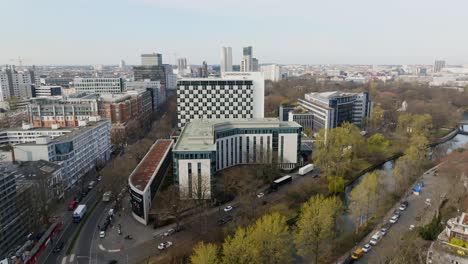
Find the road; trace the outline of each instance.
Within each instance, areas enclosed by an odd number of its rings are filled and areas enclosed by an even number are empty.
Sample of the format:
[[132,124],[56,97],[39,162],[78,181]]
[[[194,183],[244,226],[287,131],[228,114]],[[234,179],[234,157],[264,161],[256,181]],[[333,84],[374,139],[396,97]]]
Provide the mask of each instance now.
[[[61,263],[65,253],[69,245],[70,241],[74,234],[77,230],[78,224],[72,222],[72,211],[64,211],[60,216],[63,223],[62,229],[58,235],[53,241],[40,256],[37,263],[43,263],[50,264]],[[92,205],[100,198],[99,191],[100,184],[97,184],[84,198],[79,204],[86,204],[89,210]],[[61,252],[57,253],[53,253],[52,251],[56,244],[62,241],[66,243],[65,244]],[[85,181],[85,186],[87,186],[87,183],[92,179]],[[95,177],[95,174],[89,177],[90,178]],[[64,203],[68,203],[67,199]]]
[[[99,233],[97,227],[98,224],[103,223],[109,209],[109,205],[104,203],[99,204],[91,217],[86,223],[76,244],[73,261],[73,263],[89,264],[106,263],[114,259],[124,263],[138,263],[143,261],[149,257],[166,253],[157,250],[157,244],[168,238],[160,239],[161,235],[167,230],[174,227],[174,224],[154,229],[150,226],[144,226],[134,220],[130,213],[130,207],[127,202],[123,202],[126,212],[120,217],[116,217],[116,224],[121,222],[123,235],[121,236],[116,235],[116,226],[107,230],[105,239],[99,238]],[[182,243],[188,243],[198,240],[197,235],[201,228],[197,214],[183,219],[185,230],[170,237],[169,240],[174,243],[172,250]],[[234,200],[228,204],[235,206],[233,211],[227,213],[223,211],[225,205],[209,208],[206,214],[206,221],[207,233],[214,228],[221,228],[224,226],[218,226],[217,221],[227,215],[232,215],[236,218],[236,214],[242,207],[246,206]],[[291,184],[280,187],[278,191],[265,195],[263,198],[255,200],[256,206],[262,206],[261,201],[266,201],[270,204],[284,196],[290,186],[300,185],[303,180],[307,177],[293,176],[293,180]],[[132,240],[125,240],[123,237],[127,231],[126,227],[133,224],[133,236],[139,235]],[[70,255],[66,263],[70,263]]]
[[[408,208],[402,212],[400,218],[397,223],[393,224],[383,239],[359,260],[355,263],[367,263],[371,264],[378,263],[384,263],[385,259],[397,254],[398,246],[394,246],[400,242],[403,235],[408,231],[410,226],[413,225],[416,227],[424,225],[430,222],[440,202],[440,197],[441,195],[450,191],[450,185],[445,177],[434,176],[432,169],[423,174],[421,179],[425,184],[420,195],[409,194],[406,198],[402,199],[409,202]],[[399,202],[387,214],[383,223],[366,237],[360,245],[361,246],[370,241],[370,236],[380,229],[383,224],[388,222],[389,218],[393,215],[393,211],[399,206]],[[431,206],[426,206],[426,199],[430,199],[431,203]]]

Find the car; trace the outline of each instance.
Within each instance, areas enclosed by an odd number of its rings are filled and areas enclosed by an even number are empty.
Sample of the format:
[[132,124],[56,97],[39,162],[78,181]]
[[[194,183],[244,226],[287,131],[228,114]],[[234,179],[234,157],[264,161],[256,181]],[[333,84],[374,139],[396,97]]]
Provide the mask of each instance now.
[[261,192],[262,193],[259,193],[257,194],[257,198],[261,198],[264,197],[265,194]]
[[363,251],[360,247],[359,249],[357,249],[352,253],[351,258],[355,260],[360,259],[363,255]]
[[107,263],[110,264],[116,264],[119,262],[116,260],[111,260]]
[[104,238],[105,236],[105,231],[103,230],[101,230],[99,234],[100,239],[101,238]]
[[370,251],[372,247],[370,244],[366,244],[362,247],[362,251],[366,253]]
[[99,176],[95,179],[99,182],[103,179],[101,178],[103,177]]
[[63,249],[64,245],[64,242],[60,242],[54,247],[53,252],[55,253],[59,252]]
[[344,261],[343,264],[351,264],[355,263],[355,259],[352,258],[352,256],[348,256]]
[[405,206],[403,203],[401,205],[400,203],[399,210],[402,211],[406,210],[406,204]]
[[415,225],[410,225],[409,229],[410,231],[414,229],[415,227]]
[[226,222],[223,218],[218,220],[217,221],[217,225],[220,226],[226,224]]
[[167,249],[168,248],[172,246],[172,242],[168,241],[167,242],[163,242],[158,245],[158,249],[161,250]]
[[398,208],[397,210],[394,210],[393,215],[398,215],[396,216],[400,217],[401,212]]
[[224,212],[228,212],[232,210],[233,208],[233,207],[229,205],[224,208]]
[[166,237],[171,235],[175,233],[175,229],[171,228],[172,229],[168,229],[165,233],[164,231],[163,236],[167,236]]
[[409,202],[408,201],[404,201],[400,204],[402,204],[406,207],[410,206],[409,205]]
[[390,223],[395,224],[398,220],[399,216],[398,218],[398,215],[393,215],[389,221]]
[[388,229],[384,227],[382,229],[381,227],[380,233],[383,235],[381,236],[385,236],[387,234],[388,230]]

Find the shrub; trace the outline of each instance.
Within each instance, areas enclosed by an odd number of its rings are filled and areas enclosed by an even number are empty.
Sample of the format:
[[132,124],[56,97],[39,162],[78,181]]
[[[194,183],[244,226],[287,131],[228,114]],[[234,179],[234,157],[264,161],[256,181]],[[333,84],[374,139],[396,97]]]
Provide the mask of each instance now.
[[466,244],[465,243],[463,240],[455,238],[451,238],[450,241],[451,244],[462,247]]
[[440,216],[438,217],[434,216],[430,223],[420,228],[419,233],[421,237],[425,240],[429,240],[432,241],[436,239],[437,237],[442,231],[444,227],[441,223],[440,218],[441,220]]

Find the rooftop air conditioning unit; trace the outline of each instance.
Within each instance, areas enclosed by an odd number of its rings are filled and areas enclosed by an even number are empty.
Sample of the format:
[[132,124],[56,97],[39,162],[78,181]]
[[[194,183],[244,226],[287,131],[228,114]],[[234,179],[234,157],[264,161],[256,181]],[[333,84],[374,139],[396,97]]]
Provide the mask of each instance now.
[[83,127],[87,125],[87,122],[84,120],[79,120],[78,122],[78,126],[81,127]]
[[60,125],[58,124],[52,124],[51,127],[51,129],[56,130],[60,128]]
[[22,127],[23,130],[29,130],[34,128],[35,127],[31,124],[23,124]]

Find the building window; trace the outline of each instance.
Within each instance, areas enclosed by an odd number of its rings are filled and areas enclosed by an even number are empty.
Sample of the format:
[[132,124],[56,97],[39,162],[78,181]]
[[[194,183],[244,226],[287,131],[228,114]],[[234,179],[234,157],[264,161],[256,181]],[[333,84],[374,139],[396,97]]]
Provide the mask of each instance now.
[[256,138],[258,137],[254,136],[253,137],[253,162],[256,163],[257,161],[257,153],[256,142]]
[[192,163],[188,163],[188,192],[189,198],[192,198]]
[[260,162],[263,163],[264,163],[264,159],[263,156],[264,152],[263,141],[263,136],[260,136],[260,152],[259,150],[260,158]]
[[224,142],[222,139],[221,144],[221,150],[220,154],[221,156],[220,155],[221,161],[221,168],[224,168]]
[[246,163],[250,163],[250,138],[248,137],[246,137],[246,156],[247,154],[246,159]]
[[231,143],[230,150],[231,166],[234,165],[234,149],[233,151],[234,147],[233,138],[231,138],[230,143]]
[[[198,162],[197,165],[197,170],[198,182],[197,180],[198,188],[197,187],[198,194],[198,198],[204,198],[206,190],[205,189],[203,185],[202,187],[202,183],[201,166],[201,162]],[[203,190],[202,188],[203,186]]]
[[238,158],[237,153],[238,155],[238,150],[237,139],[239,138],[235,137],[234,153],[235,164],[239,163],[238,162]]
[[239,163],[243,163],[242,156],[243,158],[242,153],[243,153],[242,150],[242,146],[243,138],[241,137],[239,137]]
[[284,136],[281,136],[280,149],[281,147],[280,158],[281,163],[283,163],[284,153]]

